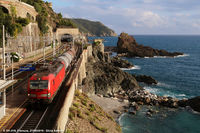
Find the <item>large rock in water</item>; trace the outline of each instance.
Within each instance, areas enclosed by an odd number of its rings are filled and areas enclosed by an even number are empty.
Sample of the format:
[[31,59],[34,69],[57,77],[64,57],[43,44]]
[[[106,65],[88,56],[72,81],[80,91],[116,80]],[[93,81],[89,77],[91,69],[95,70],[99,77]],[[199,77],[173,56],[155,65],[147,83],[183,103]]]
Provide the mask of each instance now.
[[121,33],[119,37],[118,36],[117,51],[118,54],[122,54],[123,56],[132,57],[146,57],[163,56],[167,56],[172,57],[180,55],[183,55],[183,53],[175,52],[171,53],[164,50],[153,49],[153,48],[147,46],[139,45],[134,38],[135,37],[130,36],[126,33]]
[[188,105],[194,110],[200,112],[200,96],[193,98],[188,100],[187,105]]
[[130,68],[134,66],[134,65],[129,62],[126,60],[124,60],[118,57],[113,57],[111,60],[111,62],[113,65],[114,66],[122,68]]
[[135,77],[138,82],[143,82],[150,85],[153,84],[157,84],[158,83],[153,77],[145,75],[131,75]]

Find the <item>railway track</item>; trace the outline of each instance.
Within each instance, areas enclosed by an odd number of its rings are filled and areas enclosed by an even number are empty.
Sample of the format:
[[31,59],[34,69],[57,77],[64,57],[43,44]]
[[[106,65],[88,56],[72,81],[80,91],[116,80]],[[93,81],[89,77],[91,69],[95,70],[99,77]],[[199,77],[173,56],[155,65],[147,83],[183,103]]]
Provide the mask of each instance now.
[[[16,128],[17,133],[24,132],[38,132],[36,131],[40,129],[38,129],[43,119],[47,112],[48,108],[49,107],[46,107],[40,110],[32,110],[28,111],[24,116],[21,117],[25,117],[21,119],[24,119],[22,124],[21,124],[19,128]],[[17,126],[16,124],[15,127]]]

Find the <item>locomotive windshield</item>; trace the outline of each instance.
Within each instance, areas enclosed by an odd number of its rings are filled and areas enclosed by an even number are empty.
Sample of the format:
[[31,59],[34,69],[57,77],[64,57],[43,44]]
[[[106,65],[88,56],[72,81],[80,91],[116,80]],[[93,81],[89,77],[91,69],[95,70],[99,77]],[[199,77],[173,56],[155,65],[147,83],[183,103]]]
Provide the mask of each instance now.
[[35,81],[31,80],[30,83],[30,89],[48,89],[48,80],[33,80]]

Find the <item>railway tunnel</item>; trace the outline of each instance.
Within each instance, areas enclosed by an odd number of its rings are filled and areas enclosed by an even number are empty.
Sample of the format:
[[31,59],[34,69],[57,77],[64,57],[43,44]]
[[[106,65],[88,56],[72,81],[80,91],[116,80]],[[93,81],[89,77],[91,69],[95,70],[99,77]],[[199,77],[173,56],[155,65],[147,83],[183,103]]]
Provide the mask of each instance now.
[[9,10],[5,7],[1,5],[0,6],[0,10],[4,12],[3,13],[9,14]]

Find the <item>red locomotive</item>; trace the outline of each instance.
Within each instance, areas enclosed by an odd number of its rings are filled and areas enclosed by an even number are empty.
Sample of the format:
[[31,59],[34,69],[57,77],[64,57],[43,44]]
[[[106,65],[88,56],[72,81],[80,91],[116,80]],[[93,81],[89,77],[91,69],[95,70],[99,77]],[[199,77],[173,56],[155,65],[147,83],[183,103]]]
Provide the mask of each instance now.
[[67,70],[75,55],[75,50],[76,49],[72,48],[66,52],[50,65],[45,69],[37,71],[36,73],[31,76],[28,82],[28,93],[29,99],[33,100],[34,101],[43,101],[49,103],[52,101],[60,87],[66,76],[66,70]]

